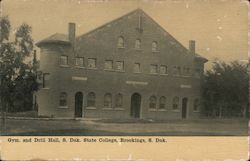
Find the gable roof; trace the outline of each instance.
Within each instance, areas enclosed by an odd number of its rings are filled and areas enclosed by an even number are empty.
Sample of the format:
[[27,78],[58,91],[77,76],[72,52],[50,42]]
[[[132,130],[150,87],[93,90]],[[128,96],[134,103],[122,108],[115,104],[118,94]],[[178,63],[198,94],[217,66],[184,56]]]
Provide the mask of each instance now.
[[69,45],[70,43],[68,39],[68,36],[66,34],[56,33],[42,40],[35,44],[38,46],[38,47],[44,44],[52,43],[63,44],[67,44]]

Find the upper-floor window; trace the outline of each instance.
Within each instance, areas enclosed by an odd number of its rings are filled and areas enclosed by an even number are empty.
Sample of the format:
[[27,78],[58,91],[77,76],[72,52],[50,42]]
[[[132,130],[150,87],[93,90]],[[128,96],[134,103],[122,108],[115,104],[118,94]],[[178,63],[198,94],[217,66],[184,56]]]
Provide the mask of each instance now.
[[179,97],[175,96],[173,99],[173,110],[178,110],[179,106]]
[[140,73],[141,71],[140,67],[140,63],[135,63],[134,66],[134,73]]
[[179,76],[181,75],[181,67],[179,66],[174,66],[173,73],[174,75]]
[[193,111],[199,111],[200,104],[200,100],[197,98],[195,100],[194,98],[193,107]]
[[88,68],[96,68],[96,59],[94,58],[89,58],[88,61]]
[[76,57],[75,60],[75,65],[81,67],[85,66],[84,65],[84,58],[82,57]]
[[124,62],[122,61],[116,61],[116,69],[120,71],[124,71]]
[[135,44],[135,49],[140,50],[141,48],[141,40],[140,39],[136,39]]
[[60,57],[60,65],[68,65],[68,56],[62,55]]
[[89,94],[88,92],[87,99],[87,107],[95,107],[95,99],[96,97],[94,92],[90,92]]
[[160,68],[160,74],[167,74],[167,66],[163,65],[161,65]]
[[190,73],[190,68],[188,67],[183,67],[183,74],[186,76],[190,76],[191,72]]
[[150,73],[152,74],[156,74],[157,72],[157,70],[158,66],[154,64],[151,64],[150,67]]
[[194,76],[197,78],[200,78],[201,70],[198,68],[196,68],[194,72]]
[[110,93],[106,93],[104,96],[104,107],[107,108],[112,108],[112,95]]
[[124,48],[125,46],[124,39],[121,35],[118,39],[117,46],[119,48]]
[[122,100],[123,98],[122,93],[121,95],[120,93],[116,95],[115,100],[115,105],[117,108],[121,108],[122,106]]
[[112,70],[113,68],[113,60],[106,60],[104,66],[105,69]]
[[154,52],[158,51],[158,45],[156,41],[155,41],[153,42],[152,43],[152,52]]
[[149,104],[149,108],[153,109],[157,109],[156,108],[157,99],[156,96],[151,96],[149,100],[150,101]]
[[43,77],[42,86],[44,88],[48,88],[49,86],[50,74],[48,73],[43,73]]
[[166,107],[165,108],[166,104],[166,97],[162,96],[161,95],[159,102],[159,109],[165,109]]
[[60,96],[59,101],[59,106],[67,106],[67,93],[65,92],[61,92],[59,98]]

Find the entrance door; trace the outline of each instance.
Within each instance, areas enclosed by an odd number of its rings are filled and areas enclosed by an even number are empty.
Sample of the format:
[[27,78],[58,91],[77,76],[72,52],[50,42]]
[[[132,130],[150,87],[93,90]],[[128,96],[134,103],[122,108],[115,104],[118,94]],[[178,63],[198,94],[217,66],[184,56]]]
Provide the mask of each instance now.
[[131,117],[136,118],[140,118],[140,113],[141,99],[141,95],[137,93],[134,93],[131,97],[131,114],[130,112]]
[[187,118],[187,107],[188,99],[187,98],[183,98],[182,101],[182,118]]
[[82,92],[77,92],[75,95],[75,117],[82,117],[82,113],[83,109],[82,111],[83,105],[83,96]]

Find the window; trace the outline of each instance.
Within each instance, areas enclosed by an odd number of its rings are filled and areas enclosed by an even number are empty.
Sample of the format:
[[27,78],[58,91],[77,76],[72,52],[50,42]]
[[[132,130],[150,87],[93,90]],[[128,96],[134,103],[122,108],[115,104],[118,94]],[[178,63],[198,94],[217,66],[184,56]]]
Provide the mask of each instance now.
[[48,88],[49,87],[49,83],[50,75],[49,73],[43,73],[43,78],[42,87],[44,88]]
[[193,111],[197,111],[195,112],[199,111],[200,103],[199,99],[197,98],[195,99],[194,100],[193,107]]
[[76,57],[75,60],[75,65],[81,67],[85,66],[84,65],[84,58],[82,57]]
[[165,109],[166,107],[165,106],[166,102],[166,98],[163,96],[161,96],[159,102],[159,109]]
[[89,58],[88,61],[88,68],[96,68],[96,59],[94,58]]
[[135,63],[134,66],[134,73],[140,73],[140,63]]
[[164,74],[162,75],[167,74],[167,66],[163,65],[161,65],[160,68],[160,74]]
[[157,74],[157,70],[158,66],[154,64],[150,65],[150,73],[153,74]]
[[110,93],[106,93],[104,96],[104,107],[107,108],[112,108],[112,95]]
[[157,47],[157,42],[153,41],[155,42],[152,42],[152,52],[156,52],[158,50]]
[[140,48],[141,50],[141,40],[140,39],[136,39],[135,44],[135,49],[139,50]]
[[89,94],[88,92],[87,99],[87,107],[95,107],[95,97],[96,97],[94,92],[90,92]]
[[194,75],[196,78],[200,78],[201,71],[199,68],[195,69],[194,74]]
[[61,56],[60,57],[60,65],[68,65],[68,56],[63,55]]
[[155,96],[151,96],[149,102],[150,100],[149,107],[149,108],[154,109],[156,109],[156,105],[157,99]]
[[65,92],[61,92],[60,95],[59,102],[59,106],[67,106],[67,94]]
[[113,61],[111,60],[106,60],[105,62],[104,69],[112,70],[113,68]]
[[116,95],[115,100],[115,105],[117,108],[121,108],[122,106],[122,100],[123,98],[122,93],[121,95],[120,93]]
[[124,48],[124,39],[121,35],[118,39],[118,42],[117,47],[120,48]]
[[190,68],[188,67],[183,67],[183,75],[188,76],[190,76]]
[[178,108],[179,104],[179,96],[178,98],[177,96],[173,98],[173,110],[178,110],[179,106]]
[[116,64],[116,69],[120,71],[124,71],[124,62],[122,61],[117,61]]
[[180,66],[174,66],[173,73],[174,75],[179,76],[181,75],[181,70]]

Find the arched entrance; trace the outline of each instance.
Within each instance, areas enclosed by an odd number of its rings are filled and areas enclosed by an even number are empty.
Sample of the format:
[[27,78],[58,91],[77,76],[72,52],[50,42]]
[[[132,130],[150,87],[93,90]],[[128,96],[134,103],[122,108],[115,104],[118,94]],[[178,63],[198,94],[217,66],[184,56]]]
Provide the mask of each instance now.
[[188,99],[187,98],[183,98],[182,101],[182,118],[187,118],[187,107]]
[[82,92],[77,92],[75,95],[75,117],[82,117],[83,109],[83,96]]
[[131,97],[131,109],[130,116],[134,118],[140,118],[140,114],[141,102],[141,95],[137,93],[134,93]]

